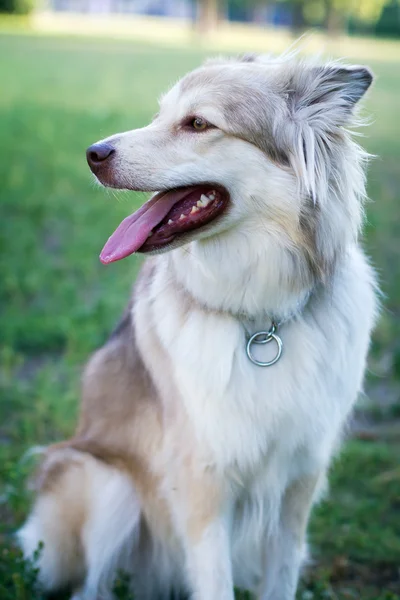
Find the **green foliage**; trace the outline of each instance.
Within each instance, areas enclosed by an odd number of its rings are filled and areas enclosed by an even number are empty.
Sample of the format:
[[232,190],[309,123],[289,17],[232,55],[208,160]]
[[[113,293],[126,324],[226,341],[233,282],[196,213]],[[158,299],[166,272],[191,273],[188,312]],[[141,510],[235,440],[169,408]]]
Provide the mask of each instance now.
[[400,556],[400,516],[396,509],[400,487],[400,476],[387,477],[400,461],[400,447],[372,442],[350,442],[337,462],[331,476],[331,489],[328,502],[323,502],[315,512],[311,528],[312,539],[327,559],[335,560],[335,557],[351,557],[354,562],[376,564],[385,562],[394,565]]
[[277,0],[287,4],[294,12],[296,7],[300,7],[305,26],[316,26],[329,27],[333,23],[338,27],[342,29],[348,26],[353,32],[363,28],[371,30],[377,21],[386,0]]
[[[11,543],[2,543],[0,546],[0,600],[48,600],[48,596],[42,590],[39,583],[39,569],[38,564],[40,556],[43,551],[43,544],[40,543],[31,560],[24,558],[20,549]],[[130,592],[130,577],[122,571],[117,576],[113,588],[114,600],[135,600]],[[68,600],[71,594],[67,591],[57,593],[55,600]]]
[[116,600],[134,600],[130,590],[131,588],[131,580],[130,576],[122,571],[120,571],[117,576],[114,583],[113,589],[113,593]]
[[400,5],[398,0],[389,0],[384,6],[381,13],[380,17],[376,25],[375,31],[378,36],[393,37],[400,38]]
[[12,13],[21,15],[25,14],[29,14],[33,9],[35,4],[35,0],[0,0],[0,13]]
[[38,585],[38,578],[39,570],[37,566],[38,560],[44,546],[40,545],[34,554],[32,561],[24,559],[20,550],[12,545],[0,544],[0,596],[1,600],[43,600],[43,595]]

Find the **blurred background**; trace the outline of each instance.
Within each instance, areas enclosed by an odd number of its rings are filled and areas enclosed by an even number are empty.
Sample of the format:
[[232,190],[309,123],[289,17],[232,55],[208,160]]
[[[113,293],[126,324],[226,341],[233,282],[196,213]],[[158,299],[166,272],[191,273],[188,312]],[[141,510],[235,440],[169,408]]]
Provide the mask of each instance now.
[[[365,390],[349,428],[343,453],[333,466],[330,493],[315,512],[309,536],[314,560],[297,595],[299,600],[346,599],[391,600],[400,598],[400,141],[399,113],[400,75],[400,6],[398,0],[128,0],[0,0],[0,504],[0,600],[42,600],[42,595],[35,589],[36,567],[23,561],[9,537],[25,516],[31,498],[25,483],[35,461],[27,449],[69,436],[73,432],[78,404],[80,371],[89,353],[107,338],[125,304],[141,259],[135,256],[106,268],[99,263],[98,253],[117,224],[145,199],[144,195],[103,190],[95,185],[85,162],[85,147],[105,136],[144,125],[157,111],[157,97],[182,75],[210,55],[248,51],[281,52],[305,31],[313,31],[302,41],[302,50],[371,65],[377,80],[366,101],[364,113],[371,116],[371,126],[362,130],[360,141],[375,157],[370,164],[364,245],[379,274],[384,309],[374,336]],[[116,581],[115,598],[129,599],[123,575]]]

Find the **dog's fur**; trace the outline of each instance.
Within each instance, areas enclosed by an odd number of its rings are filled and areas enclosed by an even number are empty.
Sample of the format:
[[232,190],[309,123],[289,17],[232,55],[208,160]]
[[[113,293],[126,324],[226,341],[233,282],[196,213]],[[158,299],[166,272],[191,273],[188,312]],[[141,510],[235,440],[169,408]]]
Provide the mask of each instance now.
[[[361,387],[370,335],[376,312],[374,275],[357,242],[362,217],[365,155],[344,127],[352,123],[355,106],[373,80],[367,68],[310,63],[291,56],[277,59],[258,57],[210,62],[180,80],[162,100],[159,114],[148,127],[109,138],[115,149],[112,163],[98,178],[113,187],[155,191],[206,182],[220,183],[231,195],[230,209],[211,225],[183,236],[168,252],[150,257],[140,273],[128,311],[107,343],[91,359],[84,373],[81,418],[74,438],[48,448],[36,479],[37,499],[31,515],[18,535],[28,556],[42,539],[41,581],[49,591],[69,585],[77,599],[107,599],[118,567],[131,573],[136,600],[150,600],[188,595],[199,600],[233,600],[233,585],[253,591],[260,600],[293,600],[304,552],[305,531],[310,510],[324,485],[329,463],[339,443],[344,424]],[[285,348],[281,360],[268,369],[250,363],[244,350],[249,335],[270,326],[272,317],[282,322],[279,332]],[[201,115],[216,127],[200,133],[186,131],[179,124],[192,115]]]

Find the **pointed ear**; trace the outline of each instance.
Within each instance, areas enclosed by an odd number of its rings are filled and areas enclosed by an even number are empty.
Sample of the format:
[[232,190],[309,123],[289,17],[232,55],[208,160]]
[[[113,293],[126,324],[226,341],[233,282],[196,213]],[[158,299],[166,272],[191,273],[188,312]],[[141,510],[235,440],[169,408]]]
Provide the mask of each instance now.
[[292,133],[292,149],[291,162],[305,191],[315,200],[322,200],[326,192],[329,175],[330,156],[337,146],[336,142],[342,135],[341,128],[351,123],[354,107],[368,89],[373,79],[373,75],[367,67],[359,66],[346,67],[335,63],[319,67],[300,64],[292,74],[288,88],[288,106],[291,117]]
[[358,66],[328,68],[324,74],[327,81],[327,85],[329,86],[329,81],[333,92],[335,87],[337,91],[346,103],[350,106],[355,105],[363,96],[370,86],[373,80],[373,75],[370,69],[364,66]]
[[[318,124],[321,125],[321,120],[325,114],[328,130],[330,125],[336,126],[345,125],[353,111],[354,107],[371,85],[373,78],[372,72],[367,67],[361,66],[345,66],[333,64],[324,66],[301,69],[295,74],[293,84],[292,108],[294,115],[301,116],[307,120],[312,127],[312,119],[317,119]],[[299,115],[299,111],[304,114]]]

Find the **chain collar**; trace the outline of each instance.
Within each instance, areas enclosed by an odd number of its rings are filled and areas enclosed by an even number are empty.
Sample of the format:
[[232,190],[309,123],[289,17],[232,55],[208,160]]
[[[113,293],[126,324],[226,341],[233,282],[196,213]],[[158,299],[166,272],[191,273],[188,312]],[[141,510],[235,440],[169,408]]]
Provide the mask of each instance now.
[[[278,326],[276,323],[272,322],[271,328],[267,331],[262,331],[254,333],[250,338],[247,343],[246,348],[246,353],[250,361],[257,366],[263,367],[267,367],[271,366],[277,362],[280,358],[282,354],[283,348],[283,344],[281,338],[277,334]],[[277,346],[277,352],[275,356],[272,360],[265,362],[260,361],[255,358],[252,354],[251,349],[252,344],[266,344],[272,341],[275,341]]]
[[[251,335],[246,344],[246,354],[250,361],[255,365],[261,367],[269,367],[278,362],[282,355],[283,351],[283,343],[281,338],[278,334],[278,330],[281,325],[287,322],[302,312],[308,303],[313,290],[309,290],[309,291],[301,302],[299,302],[294,311],[285,317],[278,321],[272,317],[271,321],[271,325],[269,329],[264,331],[259,331]],[[254,344],[263,345],[272,342],[275,342],[277,349],[276,355],[269,361],[260,361],[255,358],[252,353],[252,345]]]

